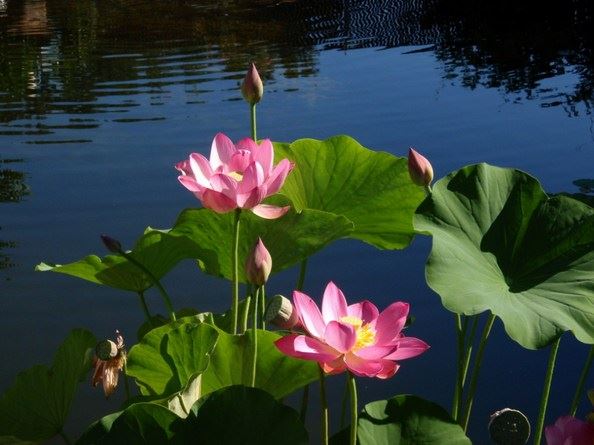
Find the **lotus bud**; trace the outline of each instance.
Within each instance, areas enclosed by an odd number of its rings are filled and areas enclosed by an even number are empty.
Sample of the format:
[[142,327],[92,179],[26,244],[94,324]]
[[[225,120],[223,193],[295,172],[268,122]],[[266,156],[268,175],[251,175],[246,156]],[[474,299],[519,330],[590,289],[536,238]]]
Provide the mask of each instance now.
[[429,161],[422,155],[412,148],[409,148],[408,159],[408,167],[410,178],[416,185],[424,187],[429,187],[433,179],[433,169]]
[[105,246],[110,252],[115,253],[120,253],[122,252],[122,248],[121,243],[117,240],[107,235],[102,235],[100,236]]
[[241,86],[241,91],[244,98],[250,105],[254,105],[258,103],[261,99],[263,95],[264,90],[262,81],[254,63],[252,63],[245,77]]
[[259,238],[247,259],[245,266],[246,274],[249,282],[259,286],[264,285],[267,281],[272,268],[272,259],[262,240]]
[[291,329],[298,324],[298,314],[290,300],[281,295],[277,294],[270,301],[266,310],[265,319],[267,323],[272,323],[282,329]]

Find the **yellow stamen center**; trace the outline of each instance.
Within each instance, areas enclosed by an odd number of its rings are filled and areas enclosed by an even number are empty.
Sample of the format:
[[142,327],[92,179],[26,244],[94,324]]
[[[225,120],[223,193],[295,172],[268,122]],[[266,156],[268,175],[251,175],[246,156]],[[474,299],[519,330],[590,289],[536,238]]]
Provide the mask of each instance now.
[[353,348],[355,351],[364,347],[370,346],[375,344],[375,332],[368,324],[364,326],[362,320],[354,316],[345,316],[340,318],[341,322],[352,325],[356,331],[356,342]]
[[242,174],[238,172],[234,171],[235,172],[231,172],[227,175],[238,181],[241,181],[243,178],[243,174]]

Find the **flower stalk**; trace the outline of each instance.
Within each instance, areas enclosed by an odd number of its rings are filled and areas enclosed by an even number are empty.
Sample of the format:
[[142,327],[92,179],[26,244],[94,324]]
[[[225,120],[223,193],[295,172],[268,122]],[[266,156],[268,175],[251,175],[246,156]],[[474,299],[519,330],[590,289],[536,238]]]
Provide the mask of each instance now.
[[238,263],[239,263],[238,255],[239,243],[239,234],[240,224],[241,208],[236,208],[234,214],[234,239],[232,247],[233,270],[232,271],[232,306],[231,310],[232,320],[232,334],[238,334],[239,291]]
[[351,416],[350,439],[350,445],[357,445],[357,432],[358,410],[357,391],[355,378],[350,371],[348,374],[348,383],[350,395],[351,407]]
[[556,359],[556,358],[560,343],[560,337],[552,344],[543,387],[543,392],[542,396],[535,430],[534,441],[534,445],[540,445],[543,431],[544,423],[548,402],[552,380]]
[[328,445],[329,441],[329,412],[326,393],[325,382],[325,374],[321,367],[319,367],[320,394],[321,406],[321,436],[323,445]]
[[590,347],[588,356],[586,360],[579,379],[574,396],[572,400],[569,412],[570,416],[575,416],[579,403],[580,399],[582,395],[587,377],[589,373],[592,362],[594,358],[594,345]]
[[474,398],[476,391],[481,366],[487,341],[495,319],[495,315],[491,314],[485,324],[476,357],[470,382],[469,391],[464,412],[459,422],[466,433],[467,430]]

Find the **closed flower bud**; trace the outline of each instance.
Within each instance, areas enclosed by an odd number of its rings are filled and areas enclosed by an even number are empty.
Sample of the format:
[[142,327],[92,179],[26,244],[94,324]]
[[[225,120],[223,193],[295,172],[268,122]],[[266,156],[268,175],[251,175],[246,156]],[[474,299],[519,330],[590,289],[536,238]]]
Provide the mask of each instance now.
[[102,235],[100,236],[105,246],[110,252],[115,253],[120,253],[122,252],[122,248],[121,243],[117,240],[107,235]]
[[244,98],[250,105],[254,105],[260,101],[263,95],[264,90],[262,81],[254,63],[252,63],[245,77],[241,86],[241,91]]
[[283,329],[291,329],[297,325],[299,320],[297,312],[289,299],[281,295],[277,294],[271,300],[266,310],[265,319],[267,323],[271,323]]
[[412,148],[409,148],[408,161],[408,167],[410,178],[416,185],[424,187],[429,187],[433,179],[433,169],[430,163],[427,159]]
[[258,240],[251,252],[246,261],[245,268],[248,281],[253,284],[260,286],[266,284],[272,268],[272,259],[262,240],[259,237]]

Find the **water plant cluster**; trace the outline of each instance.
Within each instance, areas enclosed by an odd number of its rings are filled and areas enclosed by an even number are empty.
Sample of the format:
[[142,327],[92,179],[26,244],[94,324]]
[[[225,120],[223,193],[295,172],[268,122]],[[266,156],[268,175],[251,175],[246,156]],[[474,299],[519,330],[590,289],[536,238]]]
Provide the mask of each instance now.
[[[180,184],[197,197],[203,207],[183,210],[170,230],[146,229],[130,251],[109,235],[101,236],[109,255],[92,255],[68,264],[39,263],[37,270],[64,274],[136,294],[147,321],[138,329],[137,341],[116,331],[114,339],[98,341],[89,330],[74,329],[56,352],[52,366],[39,365],[22,372],[0,400],[0,443],[39,443],[57,435],[72,444],[64,428],[79,383],[90,381],[108,396],[118,389],[126,392],[126,401],[119,410],[96,421],[76,440],[76,444],[187,443],[272,444],[470,444],[467,432],[485,347],[496,317],[500,319],[510,340],[527,349],[551,348],[541,404],[531,432],[521,413],[506,409],[492,418],[491,435],[496,444],[541,443],[544,435],[547,445],[594,443],[594,422],[576,417],[579,401],[585,396],[587,376],[594,352],[587,357],[571,406],[551,426],[543,427],[561,334],[570,330],[577,341],[594,345],[594,208],[565,196],[548,196],[535,178],[521,171],[482,164],[465,166],[434,183],[431,163],[412,148],[407,158],[367,149],[347,135],[324,140],[300,139],[288,144],[256,139],[256,106],[265,90],[253,64],[242,85],[242,93],[250,106],[251,136],[235,143],[221,132],[214,137],[209,158],[195,152],[176,164]],[[350,301],[332,280],[314,298],[302,292],[309,257],[340,238],[354,238],[382,250],[406,248],[415,236],[432,236],[432,249],[426,264],[426,281],[455,319],[457,378],[452,384],[452,405],[447,409],[413,395],[391,395],[360,407],[357,398],[357,380],[397,378],[399,366],[415,366],[413,359],[431,346],[414,336],[415,325],[408,302],[396,301],[381,310],[371,301]],[[194,259],[200,271],[231,281],[229,311],[222,313],[178,310],[160,280],[184,259]],[[348,390],[340,426],[330,428],[325,380],[346,372]],[[296,287],[284,295],[266,295],[268,276],[300,264]],[[311,437],[303,423],[313,381],[320,390],[320,439]],[[144,297],[149,289],[157,289],[170,313],[165,317],[152,313]],[[300,412],[287,405],[284,398],[297,392],[302,395]]]

